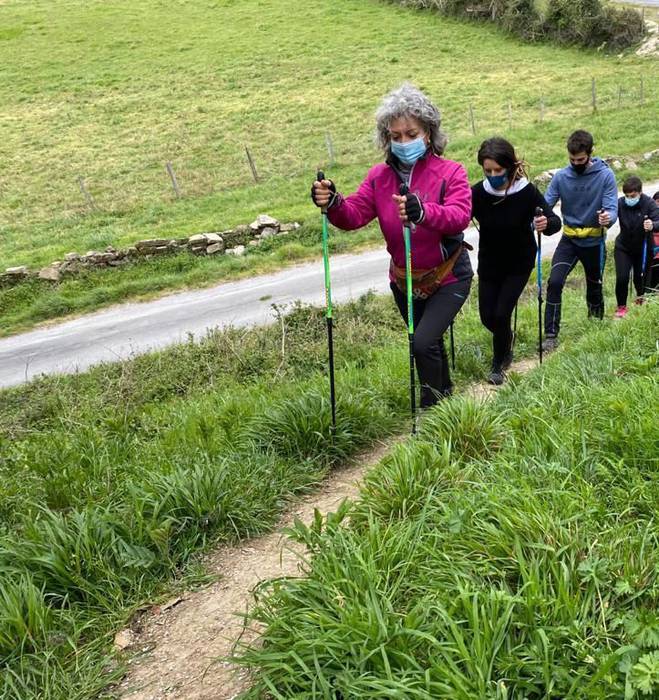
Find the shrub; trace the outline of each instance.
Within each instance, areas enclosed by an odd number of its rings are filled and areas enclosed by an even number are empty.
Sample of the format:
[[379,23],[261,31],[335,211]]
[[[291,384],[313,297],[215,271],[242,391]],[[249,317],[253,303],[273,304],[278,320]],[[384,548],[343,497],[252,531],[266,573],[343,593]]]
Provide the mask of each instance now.
[[532,0],[401,0],[400,4],[412,6],[421,9],[435,9],[443,14],[495,22],[507,31],[528,41],[548,40],[553,42],[590,48],[601,47],[614,51],[625,49],[641,41],[646,30],[640,13],[636,9],[615,7],[599,0],[548,0],[545,12]]

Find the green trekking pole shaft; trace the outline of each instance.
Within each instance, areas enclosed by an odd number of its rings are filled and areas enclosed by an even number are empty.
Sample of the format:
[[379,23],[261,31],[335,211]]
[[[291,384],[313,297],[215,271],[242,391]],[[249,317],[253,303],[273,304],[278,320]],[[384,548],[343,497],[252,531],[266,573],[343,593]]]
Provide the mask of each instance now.
[[[334,366],[333,339],[333,322],[331,292],[331,282],[329,260],[328,235],[328,227],[327,212],[326,208],[321,208],[322,230],[322,241],[324,272],[326,311],[326,316],[328,340],[328,351],[330,394],[332,425],[334,431],[336,428],[336,410],[335,389]],[[324,173],[318,170],[317,179],[320,182],[325,179]]]
[[[411,259],[411,234],[409,226],[404,225],[403,231],[405,250],[406,281],[408,338],[409,354],[410,376],[410,405],[412,417],[412,434],[416,434],[416,401],[415,378],[414,353],[414,331],[413,308],[412,274]],[[406,196],[409,190],[406,184],[400,184],[400,196]]]

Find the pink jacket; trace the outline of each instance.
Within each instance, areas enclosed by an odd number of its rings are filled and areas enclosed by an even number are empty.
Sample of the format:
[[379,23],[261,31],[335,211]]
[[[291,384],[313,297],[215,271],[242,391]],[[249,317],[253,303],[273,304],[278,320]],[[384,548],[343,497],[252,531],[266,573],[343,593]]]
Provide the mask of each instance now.
[[[461,233],[469,224],[471,212],[471,191],[465,169],[458,163],[430,154],[419,160],[413,167],[409,181],[410,192],[419,195],[424,207],[425,217],[422,223],[411,227],[412,269],[428,269],[439,265],[446,258],[441,238]],[[398,208],[391,196],[399,193],[400,180],[393,168],[384,162],[372,167],[356,192],[346,197],[339,196],[338,200],[328,211],[328,217],[332,224],[344,230],[353,230],[364,226],[377,217],[386,242],[387,249],[397,267],[405,267],[405,254],[402,223],[398,214]],[[455,282],[457,278],[452,274],[445,279],[444,284]],[[443,188],[443,204],[438,203]]]

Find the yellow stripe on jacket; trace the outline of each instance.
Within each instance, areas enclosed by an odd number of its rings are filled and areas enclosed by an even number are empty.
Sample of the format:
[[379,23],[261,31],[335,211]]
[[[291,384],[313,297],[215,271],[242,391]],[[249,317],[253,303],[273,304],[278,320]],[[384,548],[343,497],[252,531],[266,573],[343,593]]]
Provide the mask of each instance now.
[[564,225],[563,228],[563,233],[567,236],[577,238],[598,237],[602,236],[603,232],[602,227],[575,227]]

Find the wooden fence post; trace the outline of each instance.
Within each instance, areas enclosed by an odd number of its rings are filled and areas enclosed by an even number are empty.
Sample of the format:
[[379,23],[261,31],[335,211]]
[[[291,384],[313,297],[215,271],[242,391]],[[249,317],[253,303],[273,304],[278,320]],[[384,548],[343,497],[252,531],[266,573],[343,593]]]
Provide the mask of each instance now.
[[328,152],[329,162],[328,164],[330,167],[334,165],[335,161],[335,157],[333,144],[331,135],[328,131],[325,135],[326,146]]
[[171,162],[168,161],[166,164],[166,170],[170,177],[173,189],[177,198],[181,198],[181,192]]
[[259,183],[259,178],[253,159],[249,150],[247,146],[245,146],[245,150],[251,171],[255,182]]
[[96,206],[93,198],[87,189],[85,183],[83,176],[78,176],[78,182],[80,190],[84,197],[89,208],[96,211]]

